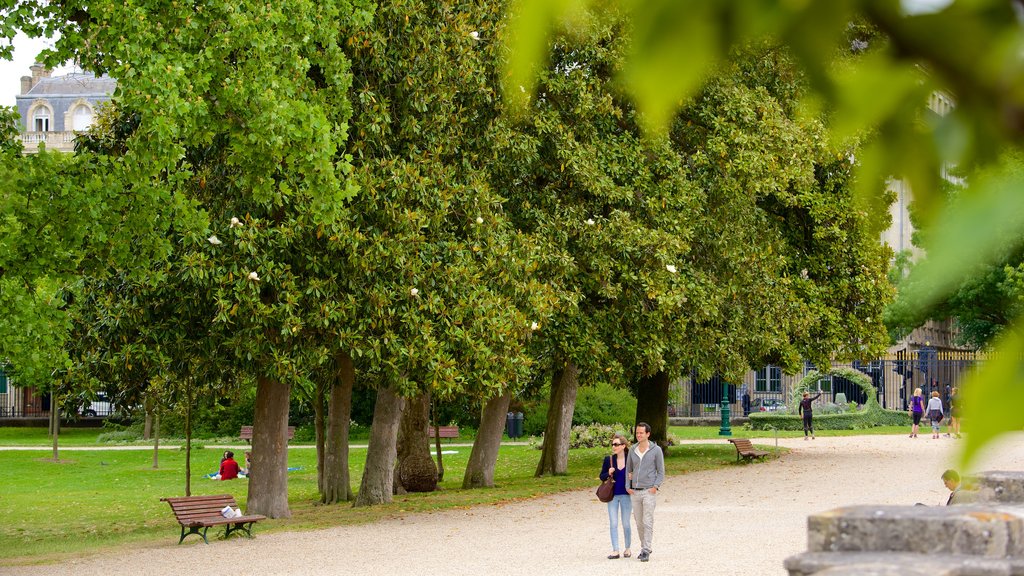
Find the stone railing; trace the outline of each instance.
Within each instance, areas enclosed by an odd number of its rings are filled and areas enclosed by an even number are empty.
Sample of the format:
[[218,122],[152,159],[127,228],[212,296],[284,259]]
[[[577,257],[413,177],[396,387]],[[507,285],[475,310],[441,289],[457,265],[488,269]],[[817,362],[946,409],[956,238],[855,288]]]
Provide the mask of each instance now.
[[808,551],[785,560],[785,567],[791,576],[896,576],[987,576],[1024,574],[1024,472],[984,472],[976,478],[977,490],[973,503],[953,506],[859,506],[839,509],[808,517]]
[[74,143],[77,133],[73,131],[64,131],[60,132],[25,132],[21,134],[21,139],[25,153],[33,153],[37,152],[40,144],[45,143],[47,150],[67,151],[69,152],[74,150]]

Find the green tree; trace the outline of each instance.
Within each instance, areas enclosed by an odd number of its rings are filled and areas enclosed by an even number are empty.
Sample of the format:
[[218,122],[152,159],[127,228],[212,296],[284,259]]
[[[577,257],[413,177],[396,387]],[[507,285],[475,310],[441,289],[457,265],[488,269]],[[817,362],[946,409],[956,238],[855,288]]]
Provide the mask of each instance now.
[[[712,69],[736,47],[767,39],[788,47],[808,79],[810,90],[800,105],[809,109],[826,109],[831,116],[830,134],[840,142],[854,134],[866,138],[857,162],[858,191],[870,198],[882,177],[905,177],[914,189],[922,219],[939,232],[927,246],[929,258],[914,270],[920,294],[910,299],[925,307],[951,293],[980,264],[997,260],[1006,236],[1024,228],[1024,204],[1018,199],[1019,177],[1005,173],[972,188],[971,194],[946,202],[941,187],[943,165],[989,164],[1009,146],[1016,147],[1023,132],[1015,117],[1023,102],[1024,62],[1020,57],[1021,31],[1016,18],[1017,3],[1000,0],[957,0],[940,8],[919,12],[896,0],[790,3],[767,2],[723,3],[711,0],[685,3],[628,3],[638,17],[631,31],[633,51],[619,73],[652,131],[666,131],[677,108],[698,92]],[[548,52],[548,37],[567,18],[576,16],[593,0],[573,0],[551,3],[540,0],[521,0],[512,20],[512,50],[504,91],[522,114],[536,87],[538,64]],[[1023,418],[1009,401],[992,414],[985,398],[1022,396],[1021,377],[1012,359],[1024,350],[1024,339],[1011,330],[999,345],[1005,361],[991,362],[964,392],[966,415],[985,406],[986,416],[975,418],[976,426],[965,445],[964,464],[970,462],[981,446],[1003,431],[1019,428]],[[848,65],[834,66],[834,49],[857,22],[866,22],[883,34],[885,42],[874,42],[871,37],[853,38],[848,48],[865,52],[865,57]],[[956,108],[927,123],[919,121],[921,108],[936,89],[956,95]]]
[[352,356],[356,375],[378,391],[366,467],[355,504],[374,504],[391,500],[396,452],[407,458],[424,458],[422,438],[397,439],[400,420],[407,405],[421,407],[415,417],[425,419],[423,393],[441,402],[459,395],[484,401],[504,396],[530,364],[524,347],[532,322],[543,323],[550,296],[533,274],[534,241],[511,226],[501,197],[489,184],[485,170],[489,157],[487,131],[500,114],[497,74],[501,44],[497,35],[502,16],[502,2],[431,2],[412,0],[379,4],[373,24],[343,41],[353,63],[353,126],[347,148],[353,158],[354,178],[364,192],[352,201],[348,255],[338,281],[351,296],[355,312],[349,335],[341,339],[344,350]]
[[159,217],[173,221],[174,254],[166,280],[179,297],[212,305],[212,332],[221,339],[214,345],[209,331],[199,335],[201,352],[227,353],[237,370],[258,383],[248,509],[273,517],[287,516],[286,433],[290,386],[323,360],[322,350],[303,345],[303,327],[324,322],[323,307],[340,300],[333,291],[334,270],[325,265],[328,244],[341,225],[345,200],[356,192],[346,175],[350,168],[342,150],[351,111],[347,98],[351,77],[346,59],[337,41],[339,32],[365,24],[370,13],[363,4],[340,1],[290,3],[286,6],[238,2],[191,5],[127,5],[109,2],[39,7],[44,26],[62,32],[51,61],[73,56],[85,67],[118,77],[117,105],[137,119],[111,166],[123,189],[157,189],[177,211],[165,210]]
[[[1021,273],[1024,269],[1024,240],[1019,232],[1006,231],[987,261],[979,262],[943,295],[929,296],[925,305],[919,304],[918,299],[929,291],[917,274],[911,274],[901,277],[899,297],[886,311],[886,321],[891,333],[905,334],[928,320],[955,319],[959,330],[958,342],[977,350],[989,347],[1002,332],[1013,325],[1024,309],[1024,287],[1021,283]],[[989,187],[991,178],[1019,177],[1024,172],[1019,151],[1010,151],[994,166],[971,172],[960,178],[952,179],[944,184],[943,191],[948,203],[970,195],[973,187]],[[934,241],[933,237],[943,234],[941,230],[936,229],[911,210],[911,217],[916,227],[913,239],[914,244],[924,249]]]

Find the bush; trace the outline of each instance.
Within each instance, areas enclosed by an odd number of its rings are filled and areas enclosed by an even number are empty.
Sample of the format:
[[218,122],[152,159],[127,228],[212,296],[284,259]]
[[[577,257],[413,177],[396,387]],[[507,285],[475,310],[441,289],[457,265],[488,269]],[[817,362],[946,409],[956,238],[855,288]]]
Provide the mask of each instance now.
[[[613,425],[623,422],[634,422],[636,415],[637,400],[628,390],[614,387],[606,383],[599,383],[594,385],[583,386],[578,390],[573,419],[573,426],[586,425],[593,423]],[[548,407],[549,388],[547,386],[541,391],[545,400],[536,403],[532,408],[525,411],[524,422],[524,433],[528,436],[539,436],[544,432]]]
[[[627,436],[627,427],[617,423],[612,425],[602,424],[577,425],[572,427],[570,434],[569,449],[604,447],[611,450],[610,444],[612,436],[617,433]],[[531,445],[538,450],[543,447],[543,437],[538,438],[534,436],[531,440]]]
[[[910,425],[910,419],[906,412],[875,408],[852,412],[815,415],[814,420],[814,426],[816,430],[856,430],[865,429],[877,426]],[[796,415],[768,413],[751,413],[749,421],[751,429],[756,430],[776,429],[781,430],[794,430],[798,431],[803,429],[801,417]]]
[[118,444],[131,443],[141,439],[142,435],[135,430],[131,429],[123,429],[99,434],[97,438],[97,443],[104,444]]

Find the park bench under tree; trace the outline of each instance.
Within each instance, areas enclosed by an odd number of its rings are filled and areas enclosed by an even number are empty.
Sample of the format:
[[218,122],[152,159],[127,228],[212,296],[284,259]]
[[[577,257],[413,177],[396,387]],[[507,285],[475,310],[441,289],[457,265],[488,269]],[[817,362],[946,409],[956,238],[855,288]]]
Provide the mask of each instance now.
[[[459,437],[459,430],[458,426],[439,426],[436,430],[436,438],[444,438],[451,439]],[[429,438],[435,438],[435,426],[428,426],[428,430]]]
[[[239,437],[247,442],[251,442],[253,435],[253,426],[248,425],[241,426]],[[289,441],[293,439],[295,431],[295,426],[288,426],[287,432]]]
[[229,506],[233,509],[238,509],[234,496],[226,494],[208,496],[169,497],[160,499],[169,504],[176,519],[181,526],[181,535],[178,544],[181,544],[185,537],[191,534],[196,534],[202,537],[205,543],[209,544],[206,533],[209,527],[222,525],[226,527],[224,538],[237,531],[244,532],[248,537],[252,538],[251,528],[254,523],[267,517],[260,515],[245,515],[226,519],[221,510]]
[[727,440],[735,446],[737,453],[737,462],[741,459],[763,458],[769,454],[769,452],[755,449],[749,439],[737,438]]

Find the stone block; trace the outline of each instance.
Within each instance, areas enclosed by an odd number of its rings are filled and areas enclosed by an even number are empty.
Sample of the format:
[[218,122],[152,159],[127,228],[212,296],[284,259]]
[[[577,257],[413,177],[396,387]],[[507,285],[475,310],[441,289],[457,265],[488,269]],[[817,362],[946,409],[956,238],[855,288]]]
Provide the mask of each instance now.
[[977,493],[977,502],[985,502],[1015,504],[1024,505],[1024,472],[1004,471],[987,471],[979,474],[973,479]]
[[960,506],[862,506],[841,508],[808,517],[808,552],[904,552],[932,555],[965,555],[992,558],[1024,558],[1024,507],[964,505]]
[[1013,559],[1000,559],[958,555],[925,555],[895,552],[850,552],[836,553],[808,552],[787,558],[784,565],[790,576],[1017,576],[1024,575],[1024,561]]

